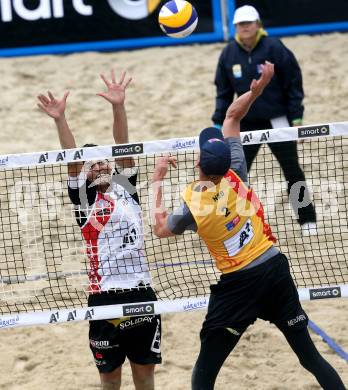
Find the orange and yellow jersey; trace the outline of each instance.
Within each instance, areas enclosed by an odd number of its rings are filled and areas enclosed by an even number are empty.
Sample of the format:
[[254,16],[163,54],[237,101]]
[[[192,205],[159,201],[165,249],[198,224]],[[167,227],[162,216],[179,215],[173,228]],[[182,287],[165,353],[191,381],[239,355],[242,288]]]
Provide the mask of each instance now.
[[276,241],[268,224],[265,223],[263,206],[252,189],[247,186],[233,170],[229,170],[219,184],[202,191],[203,182],[192,182],[183,193],[183,198],[193,216],[197,226],[197,232],[207,246],[216,263],[217,268],[224,273],[236,271],[244,267],[267,251]]

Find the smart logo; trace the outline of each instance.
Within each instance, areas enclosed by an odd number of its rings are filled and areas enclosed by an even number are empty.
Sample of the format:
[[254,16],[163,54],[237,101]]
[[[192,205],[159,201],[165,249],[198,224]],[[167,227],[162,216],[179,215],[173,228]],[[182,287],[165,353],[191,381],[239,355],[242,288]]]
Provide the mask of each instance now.
[[146,304],[139,304],[123,305],[123,316],[127,316],[131,317],[132,316],[147,315],[154,314],[154,304],[152,303],[148,303]]
[[310,289],[309,291],[311,300],[319,299],[332,298],[340,298],[341,296],[341,289],[338,285],[337,287],[327,287],[314,289]]
[[[13,19],[13,13],[15,13],[21,18],[28,21],[35,21],[41,19],[60,18],[64,17],[64,0],[52,0],[52,6],[51,4],[51,0],[40,0],[35,8],[29,8],[24,4],[24,0],[0,0],[1,22],[11,22]],[[84,4],[84,0],[72,0],[73,7],[79,15],[89,16],[93,14],[93,10],[92,6]]]
[[[42,19],[63,18],[65,14],[64,4],[66,0],[39,0],[37,5],[29,7],[25,4],[25,0],[0,0],[0,6],[1,22],[12,22],[15,14],[22,19],[29,21],[36,21]],[[139,0],[135,1],[127,0],[107,0],[111,9],[121,17],[132,20],[137,20],[145,18],[151,14],[158,6],[162,0]],[[85,4],[87,0],[70,0],[75,11],[79,14],[85,16],[93,16],[93,6]]]

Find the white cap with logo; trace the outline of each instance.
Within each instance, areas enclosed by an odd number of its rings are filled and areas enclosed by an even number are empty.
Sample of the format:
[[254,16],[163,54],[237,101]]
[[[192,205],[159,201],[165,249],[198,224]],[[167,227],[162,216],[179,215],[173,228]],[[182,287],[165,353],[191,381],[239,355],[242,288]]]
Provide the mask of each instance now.
[[261,19],[258,12],[254,7],[249,5],[246,5],[241,7],[237,8],[234,14],[233,24],[241,23],[242,22],[254,22]]

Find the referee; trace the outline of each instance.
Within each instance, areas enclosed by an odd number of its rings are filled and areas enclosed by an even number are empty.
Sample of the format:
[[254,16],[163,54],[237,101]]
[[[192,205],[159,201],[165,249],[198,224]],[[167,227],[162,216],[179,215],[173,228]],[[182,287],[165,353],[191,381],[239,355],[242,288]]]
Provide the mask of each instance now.
[[207,314],[201,330],[201,349],[192,374],[192,390],[213,390],[217,375],[226,358],[234,348],[247,328],[259,317],[276,325],[283,334],[304,368],[311,372],[324,390],[341,390],[345,388],[338,374],[324,358],[320,355],[311,339],[307,328],[308,318],[301,305],[295,284],[291,276],[287,258],[273,244],[275,240],[270,228],[265,222],[262,205],[252,190],[247,184],[247,174],[246,163],[240,138],[240,121],[247,113],[251,105],[272,79],[274,72],[273,64],[267,62],[262,68],[262,75],[258,81],[253,80],[250,90],[234,101],[228,109],[223,126],[224,139],[219,129],[207,128],[200,133],[199,180],[191,183],[184,192],[182,205],[170,216],[163,207],[161,185],[166,175],[169,165],[177,166],[174,157],[163,157],[157,163],[153,174],[155,211],[155,221],[154,232],[159,238],[182,234],[186,230],[194,230],[203,239],[222,274],[218,283],[211,286],[211,294]]
[[[233,23],[236,29],[236,36],[223,50],[220,56],[216,70],[215,81],[217,94],[216,99],[216,108],[212,118],[217,127],[221,127],[228,107],[233,100],[235,94],[239,96],[248,91],[251,81],[260,75],[261,64],[268,60],[275,64],[275,75],[263,94],[248,112],[241,122],[241,131],[250,131],[301,125],[304,110],[303,103],[304,94],[303,90],[301,70],[293,53],[278,38],[270,37],[262,27],[259,14],[255,8],[247,5],[239,8],[235,11]],[[282,168],[287,184],[288,195],[304,236],[317,234],[316,223],[316,213],[307,188],[304,174],[299,164],[297,146],[297,141],[268,143],[268,145]],[[248,173],[260,147],[260,144],[244,146]],[[299,190],[296,190],[296,183],[301,183]]]

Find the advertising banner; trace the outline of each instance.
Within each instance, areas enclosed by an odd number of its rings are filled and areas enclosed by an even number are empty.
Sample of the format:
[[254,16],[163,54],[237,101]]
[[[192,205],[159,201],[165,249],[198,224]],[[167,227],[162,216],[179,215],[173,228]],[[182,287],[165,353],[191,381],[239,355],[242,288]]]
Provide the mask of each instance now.
[[270,35],[282,36],[311,33],[320,33],[334,31],[348,31],[348,1],[346,0],[253,0],[228,0],[230,37],[234,35],[233,16],[235,8],[245,5],[252,5],[259,11],[264,25]]
[[156,0],[30,0],[0,0],[0,23],[1,27],[0,42],[0,56],[8,56],[62,53],[81,51],[129,49],[151,46],[182,44],[223,40],[223,33],[220,0],[191,1],[198,13],[199,21],[197,28],[191,36],[181,39],[174,39],[165,36],[158,25],[158,15],[160,8],[166,1]]

